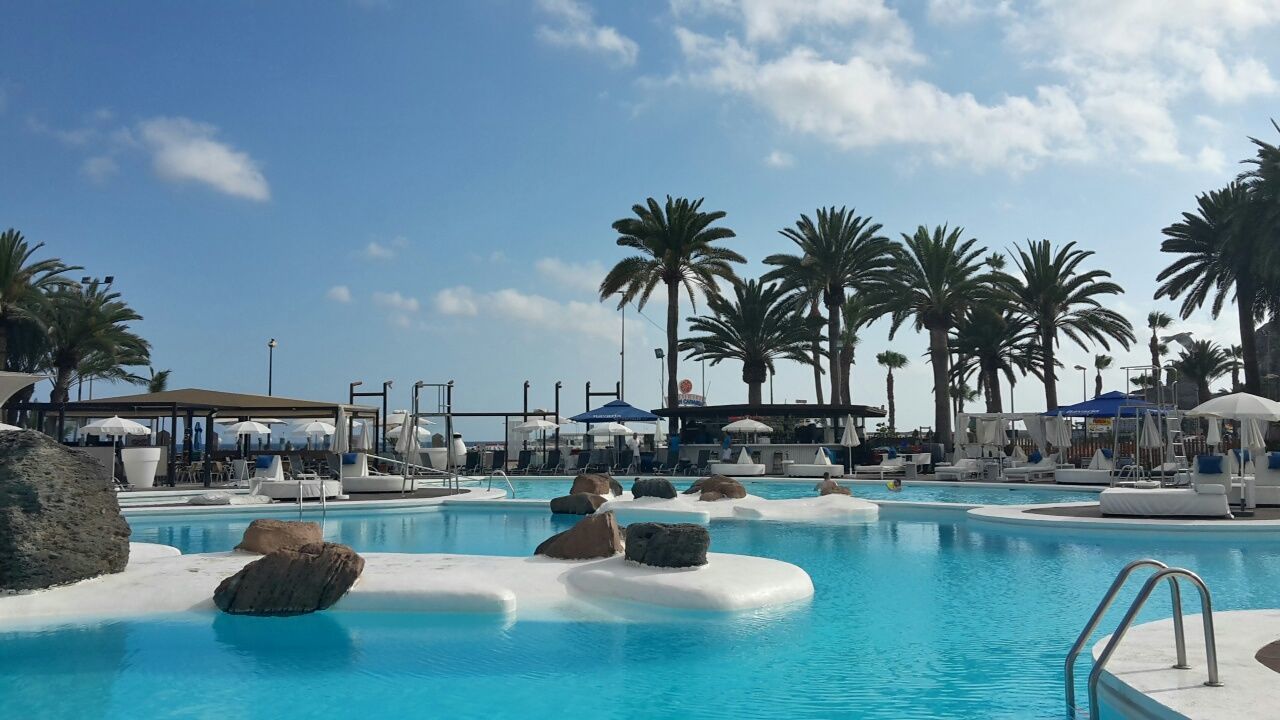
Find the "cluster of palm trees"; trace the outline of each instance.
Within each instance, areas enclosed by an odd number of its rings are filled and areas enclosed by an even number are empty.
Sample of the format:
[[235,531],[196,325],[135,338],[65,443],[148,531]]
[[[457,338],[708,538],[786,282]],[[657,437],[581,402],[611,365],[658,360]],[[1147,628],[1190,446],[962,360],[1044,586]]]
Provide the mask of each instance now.
[[[9,371],[50,374],[53,384],[49,399],[53,402],[68,402],[73,385],[94,379],[145,384],[154,389],[163,389],[169,371],[151,371],[147,377],[138,373],[150,363],[150,345],[131,329],[131,324],[142,318],[107,285],[95,279],[77,283],[69,274],[81,269],[56,258],[39,258],[44,243],[31,244],[14,228],[0,233],[0,366]],[[20,399],[28,399],[33,389],[29,388]]]
[[[1127,320],[1103,304],[1105,297],[1122,292],[1105,271],[1082,268],[1092,254],[1069,243],[1057,248],[1047,241],[1031,241],[1015,250],[1014,270],[1006,272],[1004,257],[966,236],[962,228],[922,226],[896,241],[881,233],[883,226],[847,207],[821,208],[779,232],[795,245],[795,252],[770,255],[763,262],[771,268],[759,279],[740,280],[732,266],[746,259],[718,243],[736,237],[733,231],[715,224],[725,213],[702,211],[702,201],[668,197],[664,205],[652,198],[633,208],[634,215],[614,222],[619,244],[637,252],[614,265],[599,287],[601,300],[617,297],[620,307],[633,301],[642,308],[660,283],[667,291],[668,405],[676,405],[677,352],[683,351],[694,359],[741,362],[750,403],[760,403],[762,386],[779,358],[812,365],[818,403],[823,403],[823,373],[828,379],[826,403],[847,405],[852,399],[851,373],[860,330],[887,318],[891,340],[906,323],[927,334],[934,382],[935,432],[949,438],[954,398],[965,399],[982,392],[989,412],[1001,411],[1000,377],[1013,381],[1014,373],[1031,374],[1044,381],[1047,406],[1056,407],[1056,351],[1060,334],[1078,344],[1117,342],[1126,348],[1136,339]],[[706,295],[708,314],[689,318],[691,335],[678,337],[679,295],[683,287],[693,303],[699,293]],[[907,365],[907,356],[892,349],[876,356],[886,372],[891,427],[896,424],[892,372]],[[976,378],[977,392],[968,388],[968,380]]]

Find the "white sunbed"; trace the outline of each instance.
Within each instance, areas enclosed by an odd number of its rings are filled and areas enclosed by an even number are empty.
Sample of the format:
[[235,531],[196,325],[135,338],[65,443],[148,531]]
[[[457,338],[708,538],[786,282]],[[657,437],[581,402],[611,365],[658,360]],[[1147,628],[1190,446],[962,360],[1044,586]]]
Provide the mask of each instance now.
[[1054,475],[1054,482],[1064,484],[1097,485],[1111,485],[1115,463],[1104,455],[1100,448],[1095,453],[1087,467],[1083,468],[1059,468]]
[[960,481],[978,478],[983,470],[976,459],[968,458],[961,458],[951,465],[940,465],[935,467],[935,476],[940,480],[949,480]]
[[824,449],[818,449],[813,462],[808,464],[792,463],[786,465],[785,474],[790,477],[822,477],[829,474],[831,478],[839,478],[843,476],[843,466],[832,464]]
[[1058,466],[1052,454],[1044,457],[1037,463],[1004,469],[1003,474],[1007,481],[1014,481],[1029,482],[1040,479],[1054,479]]
[[367,456],[362,452],[344,454],[340,459],[340,479],[343,492],[369,493],[390,492],[400,492],[413,487],[408,487],[404,475],[370,473]]
[[255,467],[253,476],[250,480],[251,494],[264,496],[276,500],[297,500],[301,494],[302,499],[317,499],[321,497],[336,497],[342,494],[342,484],[336,480],[306,479],[286,479],[284,475],[280,455],[271,455],[266,467]]
[[884,458],[879,465],[855,465],[853,469],[853,475],[876,475],[882,480],[887,476],[891,475],[904,474],[906,469],[905,459],[901,457],[894,458]]
[[[1099,496],[1100,508],[1103,515],[1114,515],[1152,517],[1233,517],[1228,504],[1227,489],[1223,484],[1196,481],[1190,488],[1110,488],[1101,492]],[[1202,479],[1209,476],[1196,476]],[[1228,477],[1220,474],[1224,480]]]
[[710,474],[718,474],[732,477],[757,476],[763,476],[766,470],[765,465],[753,461],[747,449],[743,448],[735,462],[722,462],[710,463],[708,469]]

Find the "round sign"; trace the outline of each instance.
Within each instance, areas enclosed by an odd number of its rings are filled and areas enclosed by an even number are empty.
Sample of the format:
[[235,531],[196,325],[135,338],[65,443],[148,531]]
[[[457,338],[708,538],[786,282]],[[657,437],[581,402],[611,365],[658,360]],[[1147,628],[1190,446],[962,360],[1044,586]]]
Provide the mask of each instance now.
[[687,379],[682,379],[679,384],[679,389],[682,394],[687,394],[691,393],[693,388],[693,384],[691,380]]

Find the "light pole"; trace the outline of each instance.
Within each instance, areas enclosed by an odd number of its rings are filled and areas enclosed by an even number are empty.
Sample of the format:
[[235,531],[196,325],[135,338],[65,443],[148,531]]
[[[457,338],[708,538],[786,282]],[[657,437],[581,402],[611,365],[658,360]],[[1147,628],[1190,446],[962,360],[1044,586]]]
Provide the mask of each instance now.
[[1082,371],[1082,402],[1088,400],[1087,389],[1087,369],[1081,365],[1075,365],[1074,369]]
[[269,351],[268,389],[268,396],[273,396],[273,358],[274,350],[278,344],[274,338],[271,338],[267,344]]
[[774,369],[770,366],[769,378],[770,400],[770,405],[774,404],[774,387],[773,383],[774,375]]
[[660,393],[660,397],[659,408],[665,407],[665,398],[666,394],[665,389],[665,351],[661,348],[654,348],[655,357],[659,360],[660,374],[660,383],[659,387]]

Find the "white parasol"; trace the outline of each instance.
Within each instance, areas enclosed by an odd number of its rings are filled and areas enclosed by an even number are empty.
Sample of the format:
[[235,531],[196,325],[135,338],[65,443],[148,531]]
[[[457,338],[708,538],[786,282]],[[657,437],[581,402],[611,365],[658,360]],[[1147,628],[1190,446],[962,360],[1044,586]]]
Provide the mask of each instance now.
[[116,416],[88,423],[81,429],[84,434],[106,436],[112,437],[112,446],[110,472],[110,476],[113,482],[115,478],[114,470],[115,466],[115,447],[117,439],[128,435],[150,435],[150,429],[139,423]]

